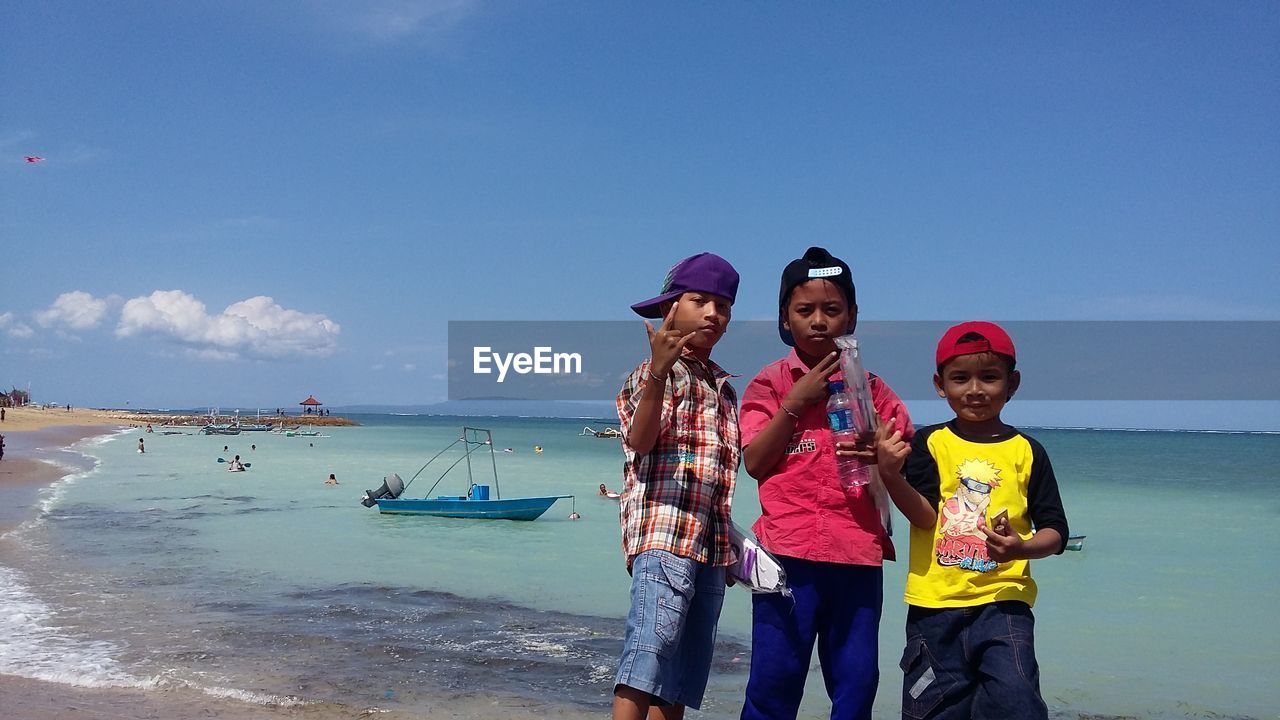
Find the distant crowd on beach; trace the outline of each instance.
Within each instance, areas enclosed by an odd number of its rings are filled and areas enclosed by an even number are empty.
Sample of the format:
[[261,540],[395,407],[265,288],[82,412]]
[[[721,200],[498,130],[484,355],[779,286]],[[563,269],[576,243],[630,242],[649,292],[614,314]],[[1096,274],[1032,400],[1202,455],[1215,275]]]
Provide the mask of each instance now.
[[[740,401],[727,372],[710,355],[728,327],[739,286],[739,273],[722,257],[707,252],[681,260],[667,273],[659,295],[630,306],[644,321],[650,353],[628,376],[616,398],[624,458],[620,511],[623,558],[631,580],[631,604],[614,684],[612,714],[615,719],[682,718],[686,707],[700,708],[709,677],[725,587],[740,583],[752,590],[752,653],[741,716],[744,720],[796,718],[816,644],[832,719],[870,719],[879,684],[879,627],[884,593],[882,563],[898,556],[890,531],[891,505],[909,520],[908,579],[902,596],[908,605],[900,681],[903,718],[1048,718],[1040,688],[1032,610],[1038,589],[1029,572],[1030,561],[1062,553],[1070,535],[1056,479],[1044,446],[1000,418],[1020,386],[1014,341],[1002,327],[974,320],[950,327],[936,343],[933,385],[955,414],[947,422],[916,429],[905,404],[881,377],[863,369],[853,335],[859,312],[850,265],[823,248],[813,246],[782,269],[778,298],[778,328],[783,355],[748,382]],[[760,551],[748,558],[746,536],[734,527],[729,509],[740,465],[758,484],[762,515],[752,527]],[[981,276],[968,291],[981,294]]]

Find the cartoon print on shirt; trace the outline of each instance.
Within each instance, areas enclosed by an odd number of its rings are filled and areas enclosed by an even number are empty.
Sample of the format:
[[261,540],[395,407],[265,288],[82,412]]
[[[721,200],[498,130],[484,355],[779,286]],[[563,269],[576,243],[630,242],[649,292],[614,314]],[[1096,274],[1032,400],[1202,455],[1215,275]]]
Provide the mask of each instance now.
[[988,557],[986,546],[986,537],[981,529],[987,525],[986,513],[989,506],[991,489],[1000,485],[1000,470],[990,460],[970,459],[959,464],[956,469],[959,485],[953,494],[943,503],[940,532],[936,545],[936,554],[939,565],[981,572],[993,571],[998,565]]

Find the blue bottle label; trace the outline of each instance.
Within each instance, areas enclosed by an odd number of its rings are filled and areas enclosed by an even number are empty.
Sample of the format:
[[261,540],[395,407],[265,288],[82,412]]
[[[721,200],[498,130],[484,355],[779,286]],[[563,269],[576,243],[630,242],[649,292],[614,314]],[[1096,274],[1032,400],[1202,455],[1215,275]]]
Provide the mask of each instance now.
[[839,410],[827,412],[829,425],[833,432],[840,432],[855,429],[853,422],[853,416],[850,409],[843,409]]

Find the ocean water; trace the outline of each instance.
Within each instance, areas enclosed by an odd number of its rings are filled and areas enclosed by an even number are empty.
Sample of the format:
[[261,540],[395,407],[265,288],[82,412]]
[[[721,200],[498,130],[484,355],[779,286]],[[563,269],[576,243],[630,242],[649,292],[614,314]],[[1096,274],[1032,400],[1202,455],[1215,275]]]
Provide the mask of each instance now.
[[[316,438],[250,433],[234,436],[146,434],[147,454],[136,453],[138,430],[84,441],[71,453],[46,453],[73,473],[41,494],[38,516],[0,538],[0,672],[91,686],[187,687],[262,702],[326,702],[414,711],[461,699],[508,697],[587,712],[606,710],[627,607],[629,581],[619,549],[617,503],[595,495],[598,484],[620,485],[621,457],[617,441],[578,436],[584,420],[392,416],[361,416],[362,427],[326,429]],[[1280,635],[1274,616],[1280,589],[1271,532],[1280,519],[1280,435],[1068,430],[1032,430],[1053,458],[1073,532],[1088,534],[1084,550],[1033,563],[1041,591],[1036,607],[1043,690],[1055,717],[1277,718]],[[495,436],[497,472],[502,495],[573,494],[532,524],[381,515],[358,500],[392,471],[409,480],[428,458],[457,438],[463,423],[488,427]],[[737,717],[749,662],[750,599],[734,588],[728,594],[704,718]],[[898,717],[904,563],[887,564],[877,717]],[[760,512],[753,481],[743,474],[734,503],[735,520],[747,527]],[[801,716],[823,718],[828,709],[815,663]],[[407,496],[426,494],[446,465],[437,461],[410,485]],[[455,468],[431,494],[464,493],[467,476]],[[250,471],[230,474],[217,460],[238,453]],[[493,467],[485,455],[474,465],[478,482],[489,482]],[[341,484],[323,484],[331,472]]]

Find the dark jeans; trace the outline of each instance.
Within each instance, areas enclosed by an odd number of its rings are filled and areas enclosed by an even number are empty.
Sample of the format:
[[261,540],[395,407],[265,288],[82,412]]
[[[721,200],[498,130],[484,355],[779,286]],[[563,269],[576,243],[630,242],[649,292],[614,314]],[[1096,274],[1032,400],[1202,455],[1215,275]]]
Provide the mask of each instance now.
[[1034,651],[1034,618],[1029,606],[1019,601],[1006,601],[966,608],[933,609],[910,606],[906,623],[907,645],[900,665],[904,673],[902,717],[911,720],[958,720],[979,719],[1002,720],[1047,719],[1047,708],[1040,694],[1038,668]]
[[827,693],[832,701],[832,720],[870,720],[879,678],[878,661],[878,633],[883,591],[882,567],[846,565],[780,557],[795,600],[777,594],[753,595],[752,663],[740,720],[792,720],[796,719],[816,642]]

